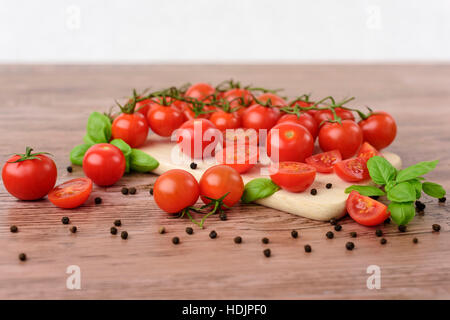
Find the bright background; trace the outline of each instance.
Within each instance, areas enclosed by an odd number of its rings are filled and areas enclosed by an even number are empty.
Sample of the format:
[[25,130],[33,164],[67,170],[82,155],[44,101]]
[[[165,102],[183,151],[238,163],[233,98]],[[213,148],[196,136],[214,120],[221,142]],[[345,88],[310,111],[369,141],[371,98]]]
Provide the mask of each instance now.
[[450,62],[450,0],[334,0],[297,1],[293,0],[129,0],[39,0],[0,0],[0,63],[268,63],[399,62]]

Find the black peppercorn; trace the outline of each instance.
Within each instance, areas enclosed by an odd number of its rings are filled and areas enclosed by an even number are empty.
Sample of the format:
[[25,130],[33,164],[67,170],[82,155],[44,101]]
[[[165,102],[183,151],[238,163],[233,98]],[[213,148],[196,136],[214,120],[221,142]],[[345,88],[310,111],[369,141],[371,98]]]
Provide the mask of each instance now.
[[304,246],[304,248],[305,252],[310,253],[312,250],[311,246],[307,244],[307,245]]
[[268,244],[269,243],[269,239],[265,237],[264,238],[263,237],[261,241],[263,242],[261,243]]
[[342,226],[338,224],[337,225],[336,224],[334,228],[336,232],[337,230],[338,232],[342,230]]
[[65,216],[64,218],[63,216],[61,220],[63,224],[69,224],[70,222],[70,221],[69,217]]
[[407,228],[406,225],[399,225],[398,228],[399,231],[402,232],[406,232]]
[[383,237],[380,241],[381,244],[383,245],[387,243],[387,240],[384,238]]
[[131,187],[129,190],[129,194],[133,195],[136,194],[136,190],[137,191],[135,187]]
[[240,244],[242,242],[242,238],[239,236],[238,236],[234,238],[234,242],[237,244]]
[[165,226],[164,228],[163,226],[158,229],[159,234],[164,234],[165,232]]
[[416,202],[415,200],[415,205],[417,210],[419,211],[423,211],[426,207],[426,205],[420,201],[418,199]]
[[332,188],[332,184],[331,183],[327,183],[326,186],[327,189],[331,189]]
[[310,192],[311,194],[312,195],[317,195],[317,189],[313,188],[313,190],[312,188]]
[[129,193],[129,189],[125,187],[124,186],[121,190],[121,193],[125,195],[127,195]]
[[76,233],[77,231],[77,227],[76,226],[72,226],[70,229],[71,233]]
[[175,244],[179,244],[180,243],[180,239],[177,237],[173,237],[172,239],[172,243]]
[[215,232],[214,230],[210,232],[209,236],[211,239],[215,239],[217,236],[216,230]]
[[194,231],[192,227],[186,227],[186,230],[185,230],[187,234],[191,235],[195,232]]
[[121,221],[122,220],[118,219],[114,221],[114,225],[117,227],[119,227],[123,224],[121,224]]
[[149,194],[152,195],[153,195],[153,189],[152,187],[149,191]]
[[326,234],[326,236],[328,239],[332,239],[334,237],[334,233],[330,231],[329,230]]
[[269,249],[265,249],[263,252],[266,257],[270,257],[271,255],[271,250]]
[[121,234],[121,238],[125,240],[126,239],[128,238],[128,232],[126,231],[122,231]]
[[433,223],[432,228],[434,231],[439,232],[441,228],[442,227],[438,224],[434,224]]
[[25,253],[20,253],[19,256],[19,260],[24,261],[28,258],[27,257]]
[[298,232],[296,230],[292,230],[291,232],[291,236],[294,238],[297,238],[298,236]]
[[225,213],[221,213],[219,216],[220,220],[225,221],[227,220],[227,215]]
[[197,164],[194,162],[193,161],[190,165],[190,168],[194,170],[197,168]]
[[116,227],[111,227],[110,229],[110,233],[114,235],[116,235],[118,231]]
[[391,220],[392,219],[388,218],[383,222],[386,224],[390,224]]
[[378,229],[375,231],[375,235],[378,237],[381,237],[383,234],[382,230]]
[[337,224],[337,220],[335,218],[331,218],[333,219],[330,219],[330,224],[332,225],[336,225]]
[[95,204],[101,204],[102,203],[102,199],[100,197],[96,197],[94,201],[95,201]]
[[14,225],[13,224],[10,228],[10,232],[15,233],[19,232],[18,231],[18,227]]
[[345,244],[347,250],[352,250],[356,247],[355,246],[353,242],[347,242],[346,245]]
[[417,244],[418,242],[418,238],[413,238],[413,243]]
[[73,172],[73,168],[70,166],[69,166],[66,168],[69,173],[72,173]]
[[443,198],[439,198],[438,201],[440,203],[445,203],[446,201],[446,197],[441,197]]
[[374,200],[378,200],[379,198],[379,196],[370,196],[370,198],[372,198]]
[[357,233],[355,232],[350,232],[350,236],[353,238],[356,238],[357,237]]

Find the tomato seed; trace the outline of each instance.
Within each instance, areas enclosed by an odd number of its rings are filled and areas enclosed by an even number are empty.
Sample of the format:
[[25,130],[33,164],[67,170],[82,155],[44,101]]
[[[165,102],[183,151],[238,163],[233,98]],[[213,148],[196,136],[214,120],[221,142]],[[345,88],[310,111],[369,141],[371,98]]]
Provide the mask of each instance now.
[[336,232],[337,230],[338,232],[342,230],[342,226],[338,224],[337,225],[336,224],[334,228]]
[[399,225],[398,228],[399,231],[402,232],[406,232],[407,228],[405,225]]
[[116,227],[111,227],[110,229],[110,233],[114,235],[116,235],[118,231]]
[[329,230],[326,234],[326,236],[328,239],[332,239],[334,237],[334,233],[330,231]]
[[95,201],[95,204],[101,204],[102,203],[102,199],[100,197],[96,197],[94,201]]
[[310,253],[312,250],[311,246],[307,244],[307,245],[304,246],[304,248],[305,252]]
[[387,240],[384,238],[383,237],[380,241],[381,244],[383,245],[387,243]]
[[331,189],[332,188],[332,184],[331,183],[327,183],[326,186],[327,189]]
[[70,166],[69,166],[65,169],[70,173],[72,173],[73,172],[73,168]]
[[76,233],[77,231],[77,227],[76,226],[72,226],[70,229],[71,233]]
[[125,187],[124,186],[121,190],[121,192],[123,195],[127,195],[129,193],[129,189]]
[[347,242],[345,246],[346,246],[347,250],[352,250],[356,247],[355,246],[353,242]]
[[271,250],[269,249],[265,249],[263,252],[266,257],[270,257],[271,255]]
[[190,165],[190,168],[194,170],[197,168],[197,164],[194,162],[193,161]]
[[296,230],[292,230],[291,232],[291,236],[294,238],[297,238],[298,236],[298,232]]
[[215,239],[217,236],[216,230],[215,232],[214,230],[210,232],[209,236],[211,239]]
[[438,224],[434,224],[433,223],[432,228],[434,231],[439,232],[441,228],[442,227]]
[[19,256],[19,260],[24,261],[26,261],[27,257],[25,253],[20,253]]
[[10,232],[15,233],[19,232],[18,231],[18,227],[14,225],[13,224],[10,228]]
[[413,238],[413,243],[417,244],[418,242],[418,238]]
[[128,238],[128,232],[126,231],[122,231],[121,234],[121,238],[125,240],[126,239]]
[[61,220],[64,225],[65,223],[65,225],[70,223],[70,221],[69,217],[65,216],[64,218],[63,216]]
[[350,236],[353,238],[356,238],[357,237],[357,233],[355,232],[350,232]]
[[172,243],[175,244],[179,244],[180,243],[180,239],[177,237],[173,237],[172,239]]
[[310,195],[317,195],[317,190],[315,189],[311,189],[310,193],[312,194]]
[[268,244],[269,243],[269,239],[265,237],[261,239],[261,240],[263,244]]
[[194,232],[193,228],[189,227],[186,228],[186,233],[190,235],[192,235]]
[[375,235],[378,237],[381,237],[383,234],[382,230],[378,229],[375,231]]
[[122,220],[118,219],[114,221],[114,225],[118,227],[122,225],[121,221]]
[[165,227],[161,226],[158,230],[159,234],[164,234],[166,230],[165,231]]
[[129,190],[129,194],[133,195],[136,194],[136,190],[137,191],[135,187],[131,187]]
[[234,242],[237,244],[240,244],[242,242],[242,238],[239,236],[238,236],[234,238]]

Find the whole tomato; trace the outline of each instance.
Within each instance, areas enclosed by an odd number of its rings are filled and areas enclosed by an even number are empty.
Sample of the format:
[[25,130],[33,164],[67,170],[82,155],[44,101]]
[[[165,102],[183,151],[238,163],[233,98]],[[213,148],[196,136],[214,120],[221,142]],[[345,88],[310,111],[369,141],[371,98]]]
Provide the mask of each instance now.
[[[323,125],[327,120],[331,120],[335,118],[331,110],[318,110],[314,115],[316,122],[319,126]],[[335,111],[338,117],[339,117],[343,120],[355,120],[355,118],[352,112],[351,111],[340,108],[336,108]]]
[[217,144],[222,142],[223,137],[221,133],[214,125],[211,121],[201,118],[187,120],[177,131],[177,143],[182,152],[192,158],[200,159],[214,155],[214,150]]
[[314,118],[309,114],[307,113],[303,113],[298,116],[295,114],[286,114],[282,116],[281,117],[278,121],[277,124],[283,123],[286,122],[291,122],[296,123],[305,127],[310,132],[314,139],[316,139],[319,130],[318,125]]
[[208,101],[211,96],[215,93],[215,89],[210,85],[206,83],[197,83],[192,85],[186,90],[185,97],[195,98],[195,99],[203,101]]
[[358,125],[352,120],[343,120],[342,124],[333,122],[334,123],[329,122],[325,123],[320,130],[319,135],[319,144],[321,149],[326,152],[327,151],[337,150],[341,153],[343,160],[354,156],[361,146],[363,141],[363,136],[362,131]]
[[275,94],[271,93],[265,93],[257,97],[257,100],[265,104],[269,102],[270,99],[270,104],[273,106],[282,107],[287,106],[287,102],[282,98]]
[[120,149],[113,145],[105,143],[102,143],[91,146],[86,152],[83,159],[83,168],[85,175],[89,178],[96,184],[100,186],[109,186],[114,184],[121,179],[125,171],[126,165],[125,157]]
[[159,104],[150,109],[147,115],[147,120],[149,125],[153,132],[159,135],[164,137],[168,137],[185,122],[186,119],[182,111],[180,111],[173,103],[168,105],[163,105]]
[[359,122],[359,125],[363,132],[364,140],[374,147],[378,150],[385,148],[391,144],[394,140],[396,136],[397,130],[396,122],[392,116],[385,112],[379,112],[375,112],[366,119]]
[[124,113],[115,118],[112,124],[112,135],[113,139],[122,139],[133,148],[141,147],[145,142],[147,138],[149,129],[146,118],[139,112],[134,113]]
[[15,197],[21,200],[37,200],[42,198],[48,194],[53,188],[55,184],[57,176],[57,169],[53,160],[46,156],[45,153],[32,153],[33,148],[27,147],[25,154],[17,154],[11,157],[4,165],[2,171],[2,177],[3,183],[8,192]]
[[270,130],[277,122],[280,116],[280,109],[273,107],[269,107],[263,106],[259,104],[255,104],[248,108],[247,108],[243,114],[242,123],[243,128],[249,128],[254,129],[258,131],[262,129]]
[[221,110],[217,110],[219,111],[214,112],[209,119],[220,131],[224,131],[227,129],[236,129],[240,127],[241,121],[240,116],[236,113],[230,112],[226,112]]
[[253,97],[250,91],[249,91],[245,89],[238,88],[234,88],[227,91],[223,94],[222,98],[226,100],[229,104],[231,108],[239,108],[237,111],[238,115],[242,117],[243,114],[247,107],[249,107],[253,102]]

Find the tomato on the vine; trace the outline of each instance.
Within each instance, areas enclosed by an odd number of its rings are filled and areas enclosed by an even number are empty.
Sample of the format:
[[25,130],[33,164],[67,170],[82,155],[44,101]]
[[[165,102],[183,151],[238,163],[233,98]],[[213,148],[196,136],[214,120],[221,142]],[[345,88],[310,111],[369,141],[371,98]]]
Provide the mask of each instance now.
[[[139,101],[137,101],[135,105],[135,110],[140,113],[146,117],[148,113],[148,112],[157,102],[154,100],[149,98]],[[129,101],[129,103],[132,103],[132,101]]]
[[268,156],[275,162],[290,161],[303,162],[307,157],[311,156],[314,148],[314,140],[312,136],[304,126],[291,122],[279,123],[271,129],[267,137],[267,144],[266,142]]
[[292,192],[303,192],[314,182],[316,174],[316,169],[312,166],[304,163],[288,161],[288,162],[273,163],[269,168],[269,171],[272,181],[283,189]]
[[341,161],[342,161],[342,157],[339,151],[340,150],[333,150],[331,151],[325,152],[313,155],[305,159],[305,162],[315,167],[317,171],[317,172],[324,173],[329,173],[333,172],[333,165]]
[[164,173],[158,177],[154,185],[153,194],[154,199],[159,208],[168,213],[177,213],[190,206],[194,205],[198,199],[200,192],[199,184],[192,174],[184,170],[178,169],[173,169]]
[[220,131],[223,131],[227,129],[235,129],[239,128],[241,123],[241,119],[239,115],[236,113],[219,110],[215,112],[214,112],[209,119]]
[[367,167],[366,160],[359,158],[353,158],[344,160],[335,164],[334,167],[334,171],[339,177],[345,181],[350,182],[358,182],[366,180],[370,177]]
[[378,225],[382,223],[391,215],[384,204],[373,199],[369,197],[361,195],[356,191],[352,191],[349,196],[346,202],[346,207],[347,211],[352,218],[354,220],[360,224],[366,226],[374,226]]
[[243,145],[258,146],[259,139],[257,131],[253,129],[247,129],[239,128],[235,130],[226,130],[224,133],[224,137],[223,146],[225,147]]
[[249,171],[257,163],[258,159],[258,148],[254,146],[250,145],[241,144],[241,145],[230,146],[220,150],[216,155],[216,159],[218,163],[227,165],[233,168],[240,173],[244,173]]
[[391,144],[394,140],[396,136],[397,130],[396,122],[392,116],[385,112],[379,112],[375,112],[366,119],[359,122],[359,126],[361,127],[365,141],[369,143],[378,150],[385,148]]
[[187,90],[185,94],[186,97],[194,98],[201,101],[208,101],[213,94],[214,96],[215,90],[211,85],[210,85],[206,83],[198,83],[191,85]]
[[259,132],[260,129],[264,129],[269,130],[275,125],[278,120],[280,116],[280,112],[279,108],[273,107],[263,106],[258,104],[254,104],[245,110],[244,114],[243,112],[242,124],[244,128],[249,128],[257,130]]
[[75,208],[80,206],[87,201],[91,193],[92,189],[92,180],[88,178],[77,178],[65,182],[55,187],[48,195],[49,200],[58,207],[68,209]]
[[2,177],[3,183],[8,192],[15,197],[21,200],[37,200],[42,198],[48,194],[53,188],[56,182],[57,176],[57,169],[54,161],[45,155],[47,153],[32,153],[33,148],[27,147],[25,154],[17,154],[11,157],[4,165],[2,171]]
[[212,122],[206,119],[198,118],[197,119],[187,120],[177,131],[177,142],[182,152],[192,158],[200,159],[212,156],[215,148],[218,143],[222,143],[222,133],[216,128]]
[[323,125],[319,132],[319,142],[320,148],[324,151],[339,150],[344,160],[353,156],[354,156],[359,149],[363,141],[363,135],[361,129],[354,121],[348,120],[343,120],[341,124],[334,122],[328,122]]
[[270,101],[270,105],[278,107],[282,107],[287,106],[287,102],[282,98],[275,94],[268,92],[269,93],[264,93],[256,98],[260,102],[265,103],[263,104],[269,103],[269,99]]
[[164,137],[168,137],[185,122],[186,119],[182,111],[181,111],[172,103],[168,101],[168,105],[159,104],[150,109],[147,115],[147,120],[149,125],[153,132],[159,135]]
[[374,156],[380,156],[381,154],[371,145],[367,142],[364,142],[360,149],[358,153],[358,158],[360,158],[366,161],[366,162],[371,158]]
[[111,130],[113,139],[121,139],[125,141],[130,147],[135,148],[142,146],[145,142],[147,138],[149,129],[148,124],[146,118],[142,114],[138,112],[132,113],[124,113],[115,118],[112,124]]
[[249,107],[253,102],[253,97],[250,91],[240,88],[234,88],[224,92],[222,98],[229,102],[231,108],[239,108],[237,112],[241,117],[248,106]]
[[[326,109],[328,110],[321,110],[317,111],[314,115],[314,117],[318,125],[321,126],[328,120],[334,120],[334,116],[332,112],[333,111]],[[337,107],[339,108],[335,108],[335,111],[338,117],[339,117],[343,120],[350,120],[354,121],[356,119],[355,118],[352,112],[348,110],[341,108]]]
[[278,120],[277,124],[283,123],[286,122],[291,122],[299,124],[305,127],[310,132],[314,139],[316,139],[319,130],[317,122],[315,120],[310,114],[306,113],[303,113],[298,116],[295,114],[285,114]]
[[85,175],[89,178],[96,184],[100,186],[108,186],[112,185],[121,179],[125,171],[126,165],[125,157],[120,149],[113,145],[104,143],[94,145],[88,149],[83,158],[83,168]]

